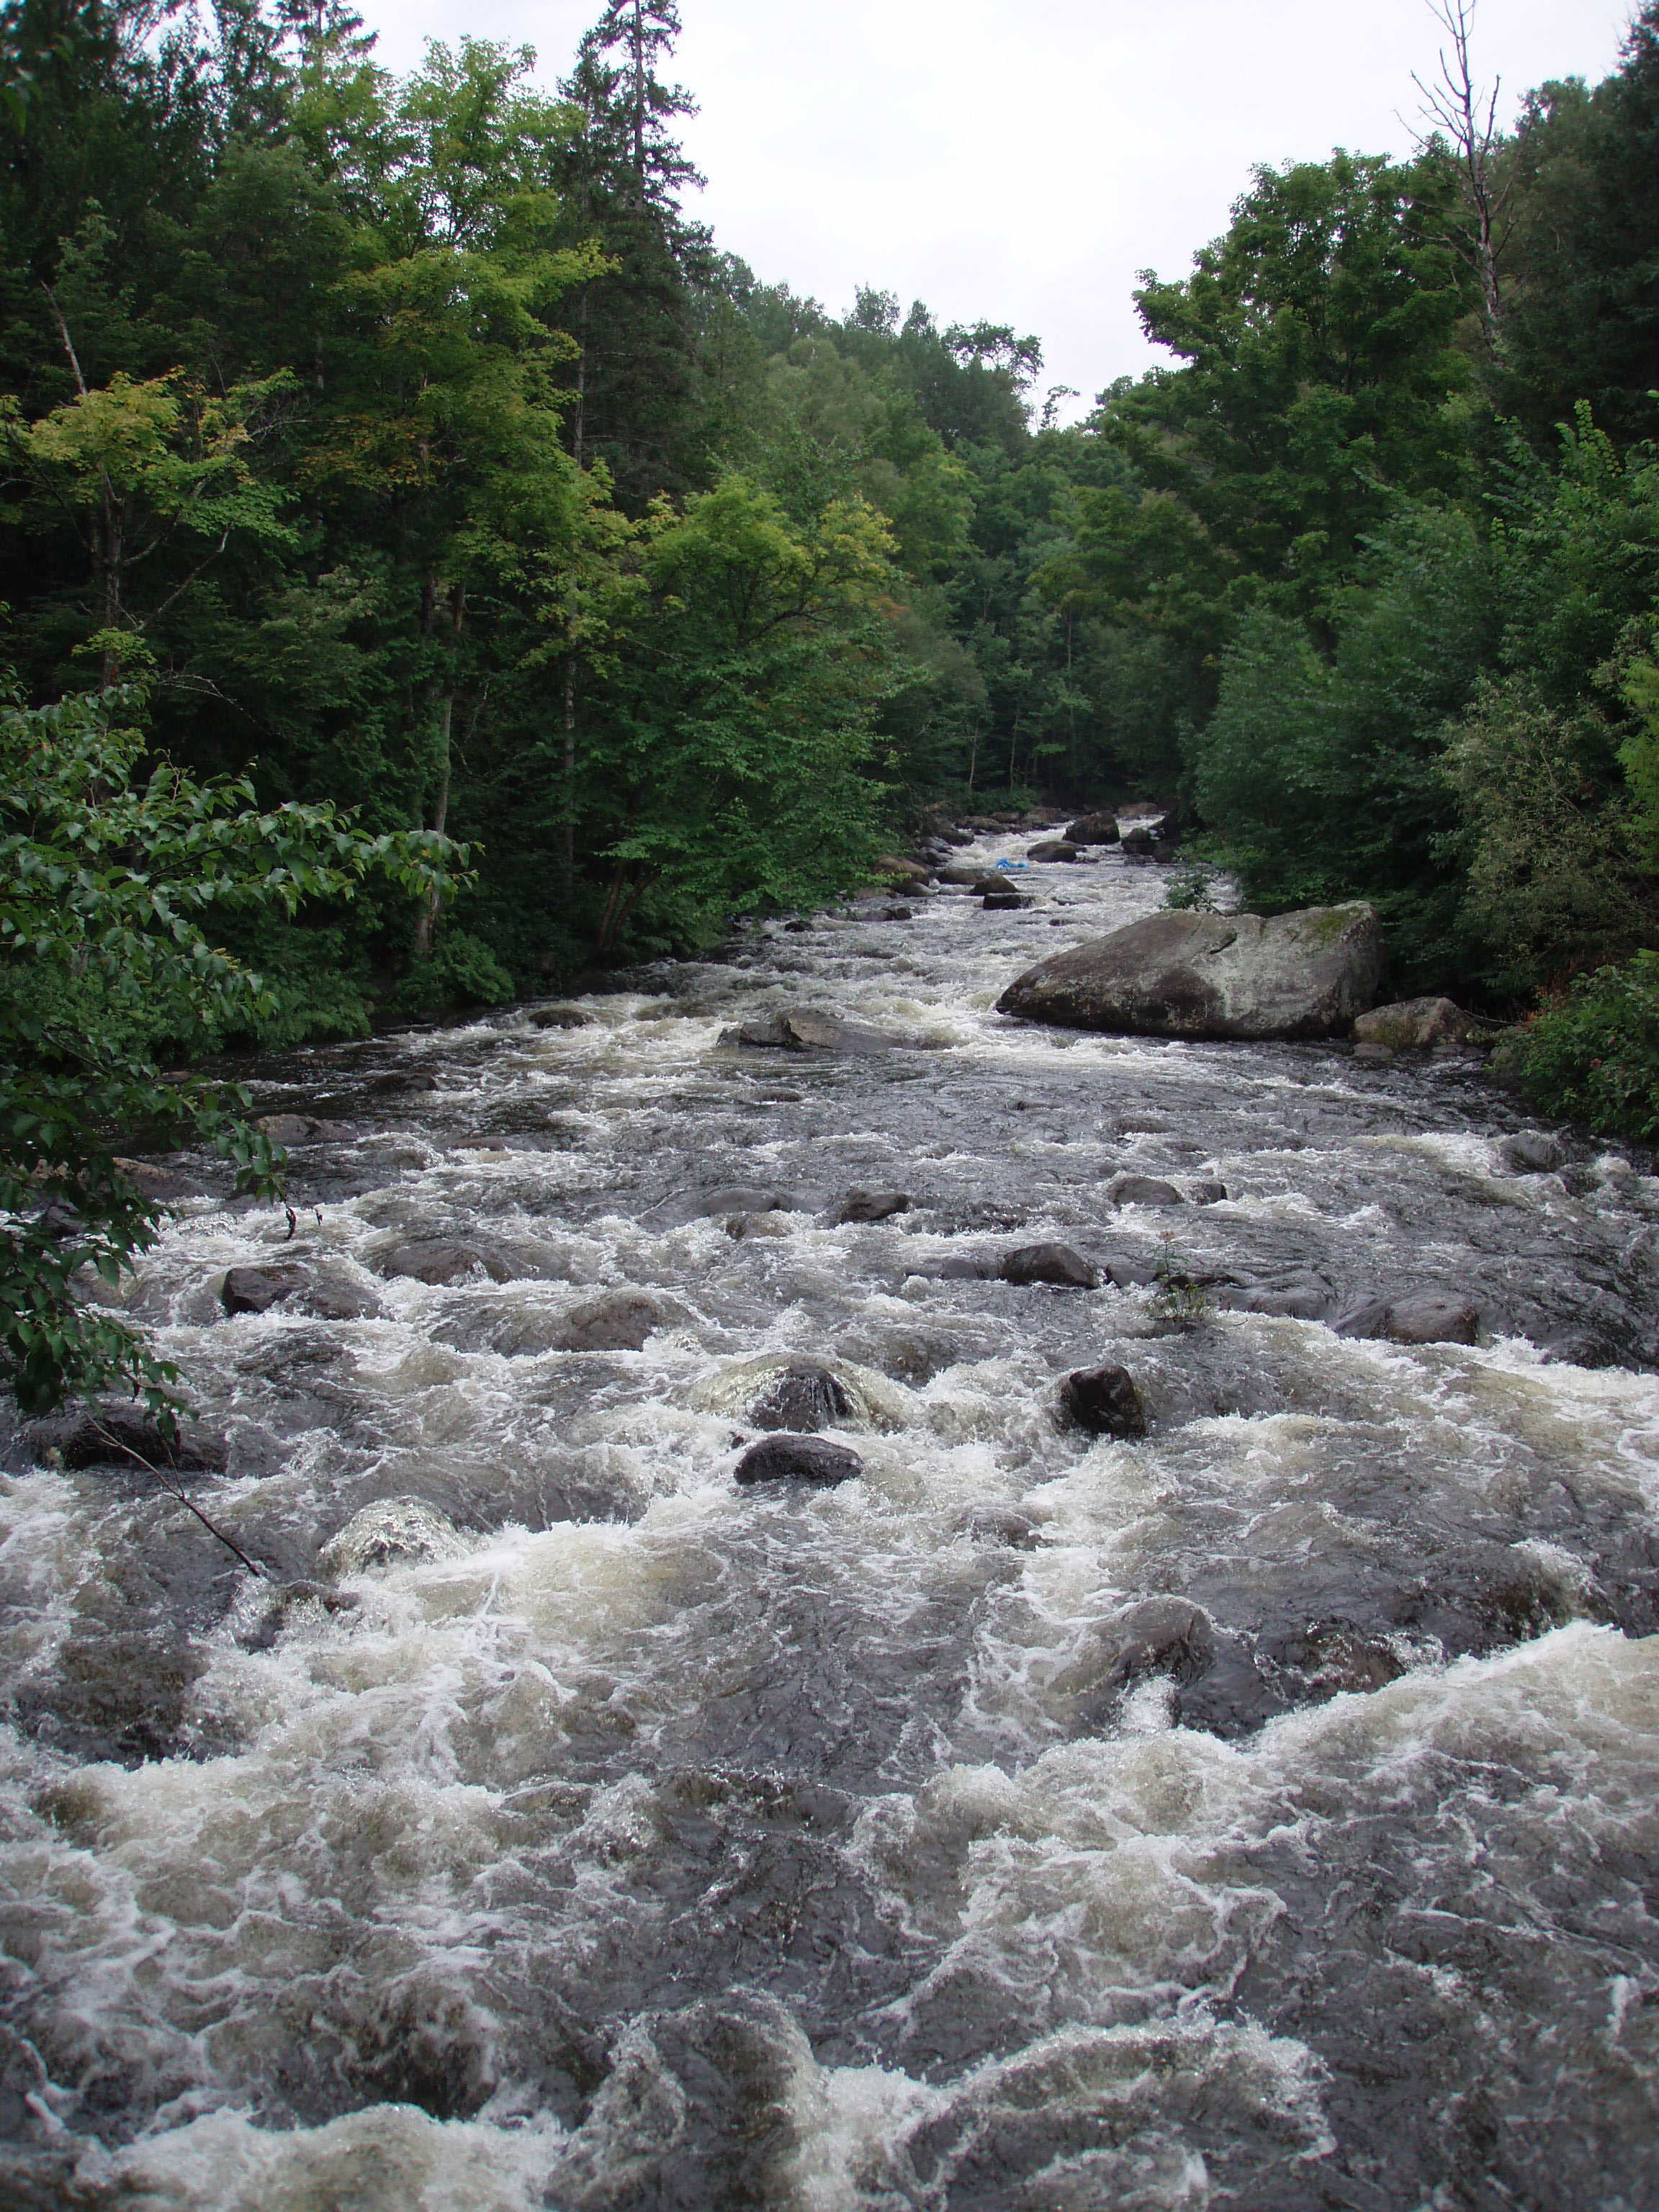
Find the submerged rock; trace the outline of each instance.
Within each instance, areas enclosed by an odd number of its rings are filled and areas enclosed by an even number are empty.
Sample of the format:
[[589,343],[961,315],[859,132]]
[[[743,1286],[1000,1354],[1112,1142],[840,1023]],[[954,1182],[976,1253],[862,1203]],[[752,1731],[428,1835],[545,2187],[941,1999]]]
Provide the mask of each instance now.
[[1092,1265],[1068,1246],[1056,1243],[1046,1243],[1018,1249],[1004,1256],[1000,1271],[1002,1280],[1020,1285],[1045,1285],[1093,1290],[1100,1286],[1101,1276]]
[[1349,1337],[1416,1346],[1443,1341],[1470,1345],[1476,1341],[1480,1318],[1479,1308],[1469,1300],[1453,1294],[1422,1293],[1395,1301],[1371,1300],[1346,1312],[1333,1324],[1338,1333]]
[[848,1192],[836,1212],[835,1219],[837,1224],[878,1223],[909,1209],[912,1201],[908,1194],[898,1191],[878,1191],[854,1188]]
[[423,1072],[395,1070],[380,1074],[372,1079],[368,1086],[370,1094],[378,1097],[435,1093],[438,1086],[431,1075]]
[[1051,957],[1017,978],[997,1001],[997,1011],[1024,1018],[1109,1032],[1243,1039],[1328,1036],[1346,1030],[1371,1000],[1381,969],[1381,942],[1374,908],[1361,902],[1267,918],[1166,909]]
[[325,1124],[313,1117],[291,1113],[276,1113],[258,1118],[254,1127],[274,1143],[286,1146],[307,1142],[324,1133]]
[[1139,1438],[1146,1433],[1146,1415],[1140,1391],[1133,1376],[1122,1366],[1109,1363],[1088,1370],[1073,1371],[1064,1377],[1060,1387],[1060,1406],[1064,1424],[1092,1434],[1123,1438]]
[[1153,1674],[1165,1674],[1180,1681],[1191,1681],[1206,1671],[1216,1657],[1216,1632],[1207,1614],[1197,1605],[1180,1597],[1164,1595],[1143,1600],[1129,1607],[1110,1624],[1108,1633],[1116,1648],[1110,1674],[1115,1686],[1127,1687]]
[[1497,1148],[1497,1159],[1513,1175],[1525,1175],[1548,1172],[1560,1167],[1566,1159],[1566,1149],[1559,1139],[1547,1133],[1525,1130],[1503,1139]]
[[817,1362],[794,1361],[774,1376],[748,1407],[745,1418],[750,1425],[770,1431],[815,1432],[855,1418],[857,1409],[849,1393],[832,1370]]
[[1220,1308],[1248,1313],[1319,1321],[1328,1317],[1335,1302],[1335,1291],[1329,1281],[1312,1270],[1299,1270],[1255,1284],[1219,1285],[1211,1294],[1214,1304]]
[[659,1303],[644,1292],[626,1290],[609,1291],[575,1304],[568,1310],[554,1334],[550,1348],[576,1353],[640,1350],[651,1334],[662,1326],[666,1316]]
[[96,1468],[145,1466],[181,1472],[223,1473],[228,1462],[223,1440],[189,1422],[182,1424],[177,1437],[168,1437],[152,1417],[132,1404],[100,1402],[30,1423],[27,1431],[33,1449],[43,1455],[52,1454],[65,1468],[81,1470]]
[[1127,1173],[1116,1176],[1108,1185],[1105,1194],[1108,1203],[1115,1207],[1135,1205],[1155,1208],[1167,1208],[1185,1205],[1188,1201],[1177,1188],[1165,1180]]
[[357,1512],[318,1553],[318,1565],[325,1574],[337,1576],[409,1564],[439,1560],[460,1556],[466,1547],[449,1516],[416,1497],[404,1496],[374,1501]]
[[498,1284],[514,1279],[517,1271],[507,1255],[473,1240],[441,1237],[415,1239],[394,1248],[380,1262],[380,1271],[387,1277],[413,1279],[432,1286],[445,1286],[463,1281],[479,1270]]
[[859,1454],[844,1445],[814,1434],[781,1433],[769,1437],[746,1449],[734,1469],[737,1483],[745,1486],[775,1480],[792,1480],[827,1487],[863,1474],[863,1462]]
[[800,1210],[799,1200],[789,1192],[749,1186],[736,1186],[717,1190],[698,1199],[696,1210],[696,1217],[719,1218],[729,1216],[776,1212],[787,1212]]
[[1032,898],[1011,889],[999,889],[986,891],[982,900],[982,907],[985,911],[1017,911],[1030,908],[1034,902]]

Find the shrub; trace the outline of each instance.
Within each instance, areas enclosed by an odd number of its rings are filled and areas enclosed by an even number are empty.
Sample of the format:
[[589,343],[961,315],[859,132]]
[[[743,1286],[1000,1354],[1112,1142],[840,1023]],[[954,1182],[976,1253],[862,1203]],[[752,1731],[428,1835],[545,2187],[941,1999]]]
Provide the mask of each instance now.
[[1577,981],[1562,998],[1537,1014],[1519,1032],[1508,1056],[1529,1095],[1548,1113],[1581,1122],[1595,1133],[1645,1139],[1659,1138],[1659,953],[1644,950],[1620,966],[1606,966]]

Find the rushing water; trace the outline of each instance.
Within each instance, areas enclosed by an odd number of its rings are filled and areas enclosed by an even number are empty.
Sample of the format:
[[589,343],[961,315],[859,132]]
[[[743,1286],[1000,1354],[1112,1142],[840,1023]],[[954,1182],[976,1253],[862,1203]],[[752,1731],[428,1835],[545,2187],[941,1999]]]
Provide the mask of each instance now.
[[[1582,1145],[1553,1172],[1513,1173],[1501,1140],[1523,1124],[1472,1060],[1361,1066],[1345,1048],[1175,1045],[1022,1028],[989,1011],[1019,968],[1158,902],[1163,877],[1118,860],[1035,869],[1030,911],[988,914],[966,892],[750,931],[727,961],[648,974],[558,1029],[522,1010],[474,1028],[298,1054],[263,1071],[262,1107],[325,1119],[294,1154],[297,1219],[192,1198],[123,1297],[182,1367],[229,1471],[181,1479],[268,1575],[256,1580],[141,1469],[33,1468],[21,1438],[0,1486],[4,1657],[12,1692],[0,1824],[0,2203],[181,2212],[1116,2212],[1659,2206],[1659,1871],[1658,1184]],[[733,1483],[749,1406],[783,1362],[830,1363],[864,1478],[822,1492]],[[1480,1343],[1405,1348],[1224,1303],[1256,1285],[1333,1314],[1370,1295],[1452,1289],[1481,1307]],[[1058,1377],[1110,1359],[1138,1376],[1151,1417],[1145,1442],[1099,1441],[1056,1425]],[[800,1054],[720,1044],[723,1026],[795,1006],[832,1011],[903,1039],[887,1052]],[[1060,1239],[1120,1276],[1092,1293],[938,1272]],[[259,1313],[224,1315],[225,1271],[281,1261],[326,1290]],[[411,1243],[459,1236],[483,1264],[434,1284],[386,1273]],[[1228,1194],[1163,1212],[1105,1201],[1121,1169]],[[395,1498],[404,1549],[327,1545],[369,1504]],[[902,1190],[908,1212],[836,1226],[852,1188]],[[1158,1265],[1210,1282],[1194,1313],[1142,1279]],[[598,1315],[642,1344],[559,1350]],[[730,1186],[757,1193],[735,1222],[696,1209]]]

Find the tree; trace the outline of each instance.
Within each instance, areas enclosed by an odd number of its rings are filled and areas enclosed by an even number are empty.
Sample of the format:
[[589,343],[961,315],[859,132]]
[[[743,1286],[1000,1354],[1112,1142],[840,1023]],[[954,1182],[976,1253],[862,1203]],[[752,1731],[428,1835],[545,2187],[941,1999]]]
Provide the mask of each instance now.
[[214,1145],[236,1164],[240,1186],[273,1195],[281,1188],[282,1153],[244,1119],[245,1094],[229,1086],[162,1079],[155,1057],[159,1043],[254,1025],[270,1000],[269,985],[222,950],[215,932],[227,915],[273,909],[291,915],[303,899],[348,899],[372,871],[424,899],[463,855],[431,836],[365,836],[331,806],[257,810],[246,783],[200,784],[162,760],[142,778],[143,695],[131,688],[72,696],[46,708],[0,710],[0,1377],[27,1413],[112,1384],[136,1389],[167,1419],[174,1373],[122,1323],[85,1310],[76,1289],[83,1269],[112,1281],[154,1239],[162,1212],[119,1155],[123,1135],[143,1127]]

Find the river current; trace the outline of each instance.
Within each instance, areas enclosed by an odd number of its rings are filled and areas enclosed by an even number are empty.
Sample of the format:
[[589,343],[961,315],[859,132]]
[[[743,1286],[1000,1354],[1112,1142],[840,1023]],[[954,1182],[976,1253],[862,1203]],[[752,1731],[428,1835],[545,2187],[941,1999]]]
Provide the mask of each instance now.
[[[1628,1158],[1573,1140],[1541,1171],[1504,1141],[1529,1126],[1473,1057],[1361,1064],[1346,1046],[1165,1043],[1020,1026],[992,1008],[1023,967],[1158,904],[1166,877],[1116,857],[1023,874],[1036,902],[1009,913],[956,890],[749,928],[721,959],[629,975],[626,988],[454,1029],[294,1054],[257,1070],[259,1109],[319,1121],[292,1148],[295,1217],[228,1199],[210,1163],[119,1297],[180,1367],[226,1470],[181,1474],[185,1492],[266,1571],[251,1575],[143,1468],[76,1467],[15,1435],[0,1483],[0,1644],[10,1698],[0,1753],[0,2203],[157,2212],[1316,2212],[1659,2207],[1659,1185]],[[825,1490],[733,1481],[756,1399],[799,1361],[829,1366],[862,1477]],[[1436,1291],[1475,1302],[1479,1340],[1410,1346],[1337,1334],[1330,1319],[1367,1299]],[[1109,1360],[1137,1377],[1149,1432],[1115,1441],[1059,1425],[1059,1379]],[[805,1008],[896,1038],[872,1050],[782,1051],[720,1041],[729,1026]],[[1106,1273],[1093,1291],[974,1273],[1036,1242],[1065,1243]],[[226,1272],[276,1266],[309,1288],[228,1316]],[[1172,1182],[1188,1204],[1109,1203],[1121,1171]],[[837,1221],[852,1189],[908,1196],[885,1219]]]

